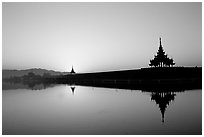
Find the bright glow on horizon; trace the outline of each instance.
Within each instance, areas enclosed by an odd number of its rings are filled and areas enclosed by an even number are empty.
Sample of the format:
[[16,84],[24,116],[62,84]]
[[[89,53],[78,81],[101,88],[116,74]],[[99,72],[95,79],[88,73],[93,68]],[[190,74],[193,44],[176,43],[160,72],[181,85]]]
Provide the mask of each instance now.
[[72,64],[76,72],[90,72],[114,70],[128,69],[148,67],[149,60],[153,58],[157,51],[159,46],[159,37],[162,36],[162,44],[167,55],[173,58],[177,66],[202,66],[202,3],[176,3],[87,3],[7,3],[3,2],[2,25],[2,59],[3,69],[17,69],[40,68],[49,69],[59,71],[71,71]]

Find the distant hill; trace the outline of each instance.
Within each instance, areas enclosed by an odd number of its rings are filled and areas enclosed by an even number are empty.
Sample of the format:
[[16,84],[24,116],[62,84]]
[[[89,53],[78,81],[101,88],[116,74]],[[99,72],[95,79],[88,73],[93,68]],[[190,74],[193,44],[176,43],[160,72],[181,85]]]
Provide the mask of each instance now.
[[62,72],[50,70],[43,69],[37,68],[32,68],[34,69],[19,70],[2,70],[2,78],[8,78],[14,76],[21,76],[26,75],[30,72],[32,72],[36,74],[37,75],[41,75],[41,76],[45,73],[49,73],[51,75],[66,75],[70,73],[68,72]]

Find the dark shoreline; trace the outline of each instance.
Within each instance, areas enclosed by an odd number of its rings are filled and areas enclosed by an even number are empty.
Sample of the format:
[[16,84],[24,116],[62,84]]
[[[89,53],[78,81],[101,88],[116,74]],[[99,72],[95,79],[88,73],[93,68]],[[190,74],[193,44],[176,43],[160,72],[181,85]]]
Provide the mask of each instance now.
[[113,71],[108,72],[90,73],[79,74],[67,75],[67,81],[71,83],[72,84],[80,85],[84,85],[100,87],[109,87],[118,88],[133,89],[154,88],[176,88],[185,87],[189,89],[202,88],[202,68],[200,67],[189,68],[181,67],[166,67],[162,68],[144,68],[135,70]]
[[196,89],[202,89],[202,67],[193,67],[189,68],[183,67],[167,67],[161,68],[157,68],[145,68],[133,70],[113,71],[108,72],[86,73],[77,73],[66,75],[47,77],[41,77],[37,76],[29,77],[28,76],[24,77],[18,77],[14,79],[7,79],[8,82],[17,83],[22,83],[26,85],[49,84],[58,84],[79,85],[83,86],[102,87],[112,88],[125,89],[145,90],[160,89],[171,89],[175,90]]
[[127,81],[123,80],[124,81],[106,80],[96,80],[90,81],[92,80],[80,81],[76,81],[72,83],[68,83],[71,85],[87,86],[96,87],[112,88],[121,89],[141,90],[152,91],[153,89],[160,90],[183,90],[198,89],[202,89],[202,84],[201,80],[192,80],[188,79],[184,80],[182,79],[172,80],[168,80],[164,79],[166,80],[140,80],[130,81],[132,80]]

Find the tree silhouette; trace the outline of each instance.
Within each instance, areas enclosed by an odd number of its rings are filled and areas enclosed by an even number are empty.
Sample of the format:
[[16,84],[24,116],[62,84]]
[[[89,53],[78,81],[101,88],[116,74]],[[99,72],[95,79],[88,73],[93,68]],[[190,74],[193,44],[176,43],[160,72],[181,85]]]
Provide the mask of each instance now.
[[30,71],[27,75],[27,76],[32,77],[36,76],[35,75],[35,73],[31,72]]
[[172,58],[171,59],[167,57],[169,56],[165,55],[165,53],[161,43],[161,37],[160,39],[160,44],[159,49],[157,53],[158,54],[154,56],[154,59],[150,60],[150,62],[149,66],[160,67],[168,66],[169,67],[175,65],[175,64]]
[[170,65],[174,66],[175,64],[172,58],[170,60],[169,58],[170,64]]
[[43,73],[43,78],[50,78],[51,76],[51,74],[49,73]]

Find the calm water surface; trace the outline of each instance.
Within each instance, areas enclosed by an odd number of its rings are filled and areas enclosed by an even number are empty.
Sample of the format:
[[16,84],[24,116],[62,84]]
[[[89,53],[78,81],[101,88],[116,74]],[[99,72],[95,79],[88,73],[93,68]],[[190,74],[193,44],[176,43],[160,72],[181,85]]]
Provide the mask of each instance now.
[[60,85],[40,90],[22,89],[23,88],[15,89],[3,89],[2,98],[2,126],[3,134],[79,134],[141,134],[201,134],[202,128],[202,99],[201,90],[189,90],[165,94],[160,94],[149,92],[145,92],[138,90],[126,90],[89,87],[79,86],[71,87],[67,85]]

